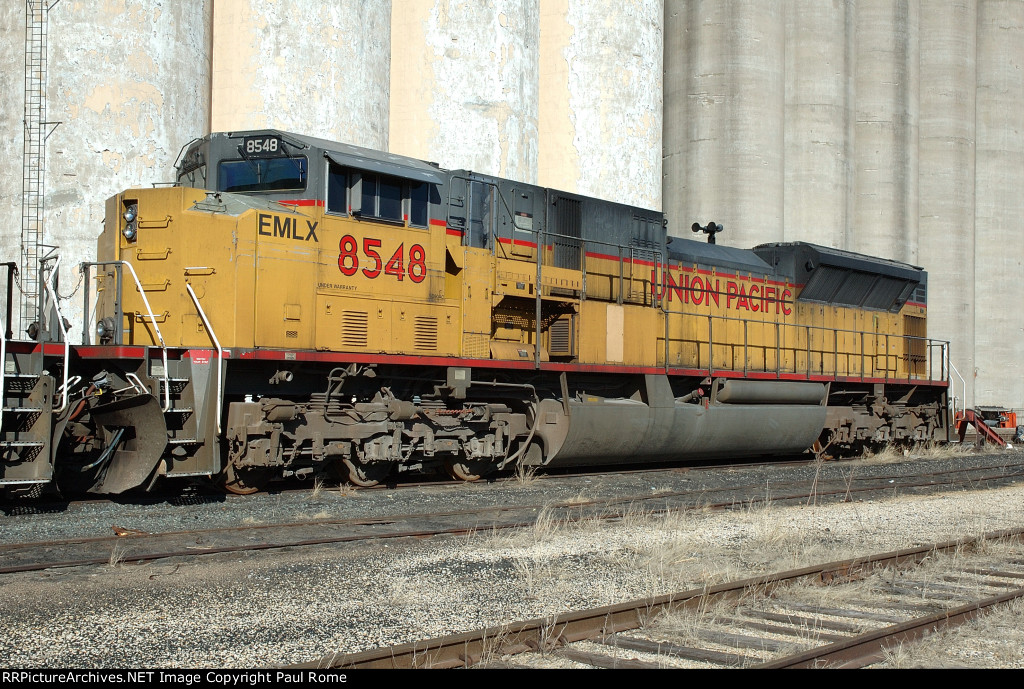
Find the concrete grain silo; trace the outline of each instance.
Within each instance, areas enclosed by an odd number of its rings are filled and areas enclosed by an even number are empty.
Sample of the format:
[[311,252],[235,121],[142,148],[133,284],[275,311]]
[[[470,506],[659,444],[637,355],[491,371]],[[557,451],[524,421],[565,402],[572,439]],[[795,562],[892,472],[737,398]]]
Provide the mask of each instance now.
[[[127,187],[173,180],[172,166],[182,147],[194,137],[204,135],[209,119],[209,90],[210,0],[121,0],[106,2],[62,2],[53,6],[48,18],[47,120],[60,123],[47,140],[45,191],[45,244],[59,245],[62,258],[61,292],[71,292],[80,283],[76,263],[94,259],[96,240],[102,228],[106,198]],[[81,291],[68,301],[72,308],[73,341],[81,337]]]
[[293,132],[386,151],[388,147],[388,124],[391,0],[363,0],[359,2],[325,2],[318,0],[217,0],[214,7],[211,129],[218,132],[272,127]]
[[858,0],[856,7],[856,49],[855,92],[856,122],[854,135],[855,193],[852,250],[911,263],[917,262],[918,230],[918,157],[917,153],[919,66],[919,0]]
[[1024,316],[1021,311],[1024,298],[1024,190],[1024,2],[1003,0],[977,0],[977,128],[974,231],[976,288],[975,315],[975,397],[979,404],[995,404],[1019,407],[1024,399]]
[[723,223],[725,230],[717,241],[736,247],[783,240],[784,189],[783,178],[785,90],[785,0],[667,0],[665,28],[665,148],[663,205],[672,235],[692,236],[689,227],[694,221]]
[[[0,128],[7,134],[0,138],[0,222],[5,229],[0,235],[0,262],[18,261],[20,249],[23,138],[23,117],[25,18],[25,3],[9,1],[0,4],[0,101],[5,105],[0,110]],[[6,271],[0,273],[0,287],[6,295]]]
[[539,184],[652,209],[661,209],[662,166],[663,0],[641,0],[630,3],[596,3],[585,0],[540,0],[540,120]]
[[391,22],[392,61],[391,70],[390,152],[438,162],[442,167],[467,169],[536,184],[538,153],[538,58],[539,0],[495,0],[485,3],[444,0],[408,0],[396,6]]
[[786,241],[805,241],[836,248],[849,248],[853,201],[854,49],[855,4],[853,0],[824,3],[813,0],[786,0],[786,39],[785,184],[784,236]]
[[976,36],[977,0],[944,0],[929,4],[928,11],[921,11],[919,157],[920,181],[919,239],[917,262],[929,272],[928,315],[929,337],[951,341],[950,362],[962,374],[963,382],[954,375],[954,393],[964,402],[972,403],[975,329],[975,183]]

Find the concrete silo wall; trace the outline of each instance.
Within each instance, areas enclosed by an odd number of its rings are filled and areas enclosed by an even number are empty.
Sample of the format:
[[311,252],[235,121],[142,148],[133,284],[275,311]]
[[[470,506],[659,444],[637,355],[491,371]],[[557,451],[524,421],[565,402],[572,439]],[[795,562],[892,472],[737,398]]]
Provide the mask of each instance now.
[[736,247],[783,240],[784,186],[785,28],[783,0],[766,0],[754,3],[741,0],[670,0],[666,2],[665,79],[665,187],[663,203],[673,235],[688,235],[691,222],[714,220],[726,228],[717,241]]
[[320,0],[217,0],[214,8],[212,98],[211,128],[216,132],[270,127],[386,151],[388,143],[390,36],[391,0],[369,0],[325,3]]
[[[171,3],[152,0],[117,0],[106,2],[60,2],[49,13],[48,120],[61,122],[47,141],[46,205],[44,243],[60,245],[63,265],[61,290],[68,293],[79,281],[76,264],[95,257],[95,241],[101,230],[106,199],[126,187],[173,180],[173,164],[183,146],[206,130],[209,108],[210,0],[186,0]],[[80,293],[71,302],[76,326],[81,316]],[[71,335],[80,338],[80,325]]]
[[977,0],[942,0],[930,4],[928,10],[921,13],[921,73],[919,137],[920,201],[918,263],[929,272],[929,337],[951,341],[950,361],[963,376],[963,384],[957,378],[954,389],[961,402],[973,403],[975,280],[975,185],[976,30]]
[[631,3],[595,3],[585,0],[540,0],[540,113],[539,183],[543,185],[648,208],[661,209],[662,173],[662,64],[664,0],[642,0]]
[[1024,403],[1024,316],[1020,310],[1024,300],[1024,202],[1024,17],[1024,2],[1004,0],[977,0],[977,139],[975,193],[976,281],[975,326],[976,366],[975,397],[980,404],[998,404],[1019,407]]
[[811,0],[788,0],[786,4],[786,30],[785,183],[784,236],[786,241],[806,241],[836,248],[847,248],[850,242],[853,201],[854,55],[855,1],[847,0],[827,4]]
[[487,3],[465,3],[452,0],[408,0],[392,15],[391,36],[392,48],[391,73],[390,152],[438,162],[444,167],[468,169],[531,183],[537,182],[538,138],[538,59],[539,13],[538,0],[497,0]]
[[918,41],[920,7],[918,0],[858,0],[856,7],[856,46],[855,95],[856,121],[854,137],[855,191],[853,249],[860,252],[912,263],[917,261],[918,229],[918,156],[917,152],[919,67]]
[[[0,262],[20,260],[20,247],[22,186],[24,82],[25,2],[0,2],[0,100],[4,105],[0,110],[0,129],[7,134],[0,138],[0,222],[5,229],[0,235]],[[6,295],[6,271],[0,271],[0,288]]]

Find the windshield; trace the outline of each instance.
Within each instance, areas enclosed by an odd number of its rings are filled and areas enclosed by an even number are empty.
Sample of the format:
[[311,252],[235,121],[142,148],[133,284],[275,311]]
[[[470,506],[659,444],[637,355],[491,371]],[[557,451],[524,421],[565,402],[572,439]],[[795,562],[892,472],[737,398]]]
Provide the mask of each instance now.
[[249,192],[291,190],[302,190],[306,188],[307,176],[307,160],[304,156],[294,157],[265,158],[242,160],[221,161],[218,166],[218,190],[226,192]]

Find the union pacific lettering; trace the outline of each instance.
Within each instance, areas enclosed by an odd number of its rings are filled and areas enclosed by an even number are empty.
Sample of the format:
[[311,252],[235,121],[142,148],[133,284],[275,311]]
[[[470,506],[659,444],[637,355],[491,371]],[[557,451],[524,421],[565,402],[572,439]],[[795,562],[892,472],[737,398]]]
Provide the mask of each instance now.
[[658,283],[655,271],[652,270],[652,291],[656,297],[671,302],[676,299],[686,304],[723,306],[727,309],[743,311],[789,315],[793,312],[790,304],[793,292],[787,287],[747,280],[739,280],[708,275],[690,274],[680,270],[674,278],[671,270],[664,270],[660,293],[656,292]]
[[260,213],[258,217],[258,233],[263,236],[291,239],[296,241],[315,242],[319,241],[316,233],[318,222],[305,220],[306,227],[301,229],[297,218],[292,217],[282,218],[280,216]]

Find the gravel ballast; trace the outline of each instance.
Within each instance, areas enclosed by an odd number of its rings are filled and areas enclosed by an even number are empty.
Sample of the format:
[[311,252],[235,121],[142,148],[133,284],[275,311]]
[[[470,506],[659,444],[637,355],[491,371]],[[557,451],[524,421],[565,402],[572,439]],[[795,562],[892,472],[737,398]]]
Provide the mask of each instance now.
[[[507,504],[513,499],[542,504],[566,499],[675,490],[714,481],[762,482],[765,498],[730,511],[694,511],[652,514],[652,505],[624,506],[621,520],[559,522],[543,511],[534,529],[454,537],[297,548],[251,553],[162,560],[138,565],[114,563],[0,577],[0,643],[6,667],[258,667],[311,661],[331,652],[349,652],[556,613],[571,608],[598,606],[829,560],[908,547],[1024,525],[1024,487],[1014,485],[988,490],[897,496],[864,501],[786,506],[773,503],[772,494],[800,475],[804,480],[813,469],[779,467],[772,469],[733,469],[705,478],[704,472],[627,474],[614,478],[570,477],[521,485],[516,483],[414,488],[394,491],[273,494],[185,505],[141,505],[98,503],[71,506],[61,513],[0,516],[2,542],[110,534],[111,525],[155,531],[302,518],[331,518]],[[828,464],[823,471],[867,475],[909,471],[904,465]],[[961,457],[932,463],[935,467],[974,459]],[[1018,453],[1005,453],[1006,461],[1021,461]]]

